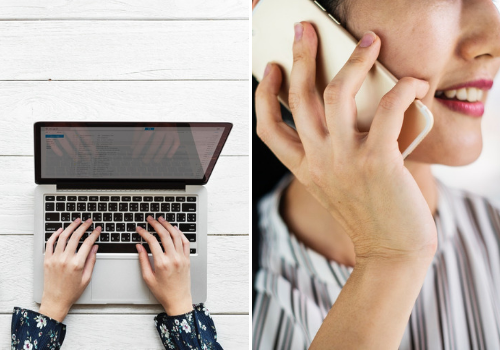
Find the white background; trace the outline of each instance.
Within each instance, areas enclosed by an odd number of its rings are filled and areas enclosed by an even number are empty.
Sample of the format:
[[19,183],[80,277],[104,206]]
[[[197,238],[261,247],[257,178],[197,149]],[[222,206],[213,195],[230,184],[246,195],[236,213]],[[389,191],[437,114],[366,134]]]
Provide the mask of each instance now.
[[[208,299],[206,305],[212,313],[222,346],[226,349],[245,349],[249,347],[249,120],[249,0],[0,0],[0,304],[0,349],[10,348],[10,326],[12,308],[18,306],[39,310],[33,300],[33,193],[34,189],[33,154],[33,122],[41,120],[137,121],[226,121],[235,124],[208,186],[209,195],[208,232]],[[66,319],[67,333],[63,349],[164,349],[153,323],[154,316],[163,310],[156,306],[113,305],[109,306],[75,306]]]

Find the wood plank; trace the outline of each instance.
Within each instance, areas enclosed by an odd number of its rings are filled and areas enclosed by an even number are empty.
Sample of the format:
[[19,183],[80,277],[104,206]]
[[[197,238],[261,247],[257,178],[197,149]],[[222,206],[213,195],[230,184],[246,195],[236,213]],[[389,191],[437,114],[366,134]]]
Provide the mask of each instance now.
[[221,79],[248,79],[249,37],[249,20],[229,20],[227,21],[6,21],[0,22],[0,56],[2,60],[0,67],[0,80],[150,80]]
[[[164,349],[153,322],[153,315],[69,315],[65,321],[67,328],[66,338],[63,344],[63,349],[82,349],[97,348],[91,346],[96,346],[100,349]],[[249,349],[249,316],[243,315],[214,315],[213,319],[217,330],[219,342],[224,349]],[[5,335],[10,334],[11,326],[11,314],[7,315],[0,315],[0,332]],[[2,348],[6,349],[10,338],[5,336],[2,342]]]
[[[249,156],[235,156],[233,157],[221,157],[215,167],[210,180],[206,187],[209,193],[208,206],[208,234],[249,234]],[[33,217],[34,195],[34,182],[33,157],[5,157],[0,157],[0,194],[0,223],[0,235],[5,234],[33,234]]]
[[250,6],[250,1],[242,0],[214,0],[210,1],[192,0],[177,0],[173,1],[155,0],[71,0],[55,1],[43,0],[1,0],[0,5],[0,19],[57,19],[61,18],[68,19],[194,19],[202,18],[207,19],[215,19],[248,18]]
[[[249,313],[249,236],[232,237],[228,236],[209,236],[208,241],[208,296],[206,305],[212,313],[219,313],[229,314],[233,313],[244,314]],[[14,306],[18,306],[38,310],[38,305],[33,300],[33,237],[29,235],[0,235],[0,251],[2,251],[2,267],[0,275],[0,313],[9,313]],[[156,314],[163,311],[160,306],[114,305],[101,306],[97,305],[77,305],[71,309],[71,314],[118,313],[147,313]]]
[[151,121],[225,121],[233,123],[233,128],[222,153],[224,155],[249,155],[249,81],[186,81],[82,82],[0,82],[0,155],[33,155],[33,122],[38,121],[97,121],[136,121],[140,120]]

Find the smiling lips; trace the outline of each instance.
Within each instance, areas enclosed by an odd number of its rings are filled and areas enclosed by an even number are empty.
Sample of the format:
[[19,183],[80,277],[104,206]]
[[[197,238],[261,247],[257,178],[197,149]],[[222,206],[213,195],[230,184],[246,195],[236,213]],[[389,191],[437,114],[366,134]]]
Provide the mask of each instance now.
[[482,101],[484,91],[490,90],[493,84],[493,80],[487,80],[484,79],[473,81],[451,87],[444,90],[437,90],[434,97],[441,103],[453,111],[465,114],[474,117],[481,117],[484,113],[484,104]]

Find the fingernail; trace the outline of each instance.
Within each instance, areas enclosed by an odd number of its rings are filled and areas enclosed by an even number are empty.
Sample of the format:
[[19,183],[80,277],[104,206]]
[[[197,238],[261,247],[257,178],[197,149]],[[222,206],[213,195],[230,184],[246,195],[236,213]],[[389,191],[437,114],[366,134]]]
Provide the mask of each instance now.
[[136,247],[139,253],[140,253],[144,250],[143,249],[142,245],[138,244],[137,243]]
[[270,71],[271,67],[271,65],[269,62],[266,66],[264,73],[264,77],[267,76]]
[[147,220],[151,220],[154,218],[150,215],[148,215],[147,218]]
[[365,33],[362,38],[359,42],[359,46],[363,48],[364,48],[368,47],[372,45],[376,38],[376,34],[371,31],[369,31]]
[[162,217],[164,216],[160,216],[158,219],[158,221],[162,222],[166,220]]
[[100,231],[103,229],[101,228],[103,227],[99,226],[95,228],[97,229],[96,230]]
[[74,222],[78,223],[79,222],[82,220],[79,218],[77,218],[77,220],[76,218]]
[[60,232],[63,231],[63,228],[61,227],[55,232],[58,233]]
[[303,31],[303,25],[300,23],[296,23],[294,24],[295,36],[295,41],[299,41],[302,37]]
[[92,222],[92,219],[90,218],[88,219],[84,222],[88,223]]
[[99,246],[95,245],[92,249],[92,253],[95,254],[97,251]]

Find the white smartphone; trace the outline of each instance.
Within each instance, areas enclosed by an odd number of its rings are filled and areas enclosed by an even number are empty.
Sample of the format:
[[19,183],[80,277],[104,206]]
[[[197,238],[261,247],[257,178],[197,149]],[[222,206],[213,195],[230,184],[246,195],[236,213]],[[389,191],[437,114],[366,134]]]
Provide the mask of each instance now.
[[[292,47],[294,39],[294,23],[306,21],[313,25],[318,35],[318,44],[316,86],[321,95],[326,87],[348,60],[357,44],[357,40],[330,14],[317,1],[305,0],[261,0],[253,10],[252,23],[252,73],[259,82],[262,78],[267,62],[275,62],[281,67],[283,75],[283,83],[279,94],[279,98],[283,105],[289,109],[288,104],[289,79],[293,63]],[[366,78],[356,97],[358,129],[362,131],[368,131],[381,98],[396,84],[397,80],[380,62],[376,61]],[[433,116],[430,110],[419,100],[415,100],[405,113],[403,125],[398,140],[399,147],[404,159],[408,156],[426,136],[433,126]]]

